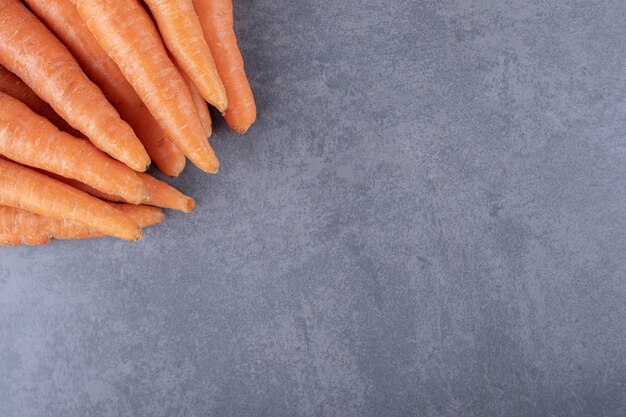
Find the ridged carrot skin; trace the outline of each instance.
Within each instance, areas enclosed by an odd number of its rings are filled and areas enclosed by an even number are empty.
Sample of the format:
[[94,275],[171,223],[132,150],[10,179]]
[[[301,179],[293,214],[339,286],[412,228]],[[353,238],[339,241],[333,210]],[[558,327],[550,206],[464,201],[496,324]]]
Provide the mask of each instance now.
[[83,133],[100,149],[138,171],[145,171],[150,162],[149,156],[129,125],[120,118],[118,113],[108,101],[98,87],[89,80],[71,54],[59,40],[18,0],[0,0],[0,63],[20,78],[72,126]]
[[[52,239],[68,239],[73,240],[105,237],[101,233],[72,222],[44,217],[24,210],[6,206],[0,206],[0,246],[13,246],[25,244],[30,245],[40,245],[48,243]],[[111,203],[114,208],[126,214],[143,228],[157,224],[163,221],[165,217],[163,211],[158,208],[149,206]]]
[[78,132],[70,126],[44,101],[38,97],[34,91],[29,87],[18,77],[9,71],[0,64],[0,91],[5,93],[24,103],[35,112],[45,117],[60,129],[69,133],[75,136]]
[[[87,228],[75,223],[52,219],[44,218],[47,222],[50,236],[55,239],[69,239],[73,240],[103,237],[107,235],[105,235],[92,229]],[[108,203],[115,209],[124,213],[134,221],[142,228],[145,228],[160,223],[164,220],[165,216],[162,210],[156,207],[141,205],[122,204]]]
[[201,95],[206,101],[213,105],[222,113],[226,110],[228,103],[226,93],[211,53],[203,34],[202,28],[194,9],[192,0],[144,0],[152,13],[166,46],[175,58],[183,72],[191,79]]
[[120,115],[132,128],[143,144],[151,159],[164,174],[171,176],[177,176],[184,168],[186,161],[184,154],[169,140],[164,132],[140,98],[133,89],[115,63],[100,46],[80,17],[76,8],[71,0],[24,0],[31,10],[67,47],[93,82],[98,85],[111,104],[116,108]]
[[142,235],[141,228],[129,216],[98,199],[61,182],[57,181],[31,169],[0,157],[0,205],[5,205],[26,210],[43,216],[75,222],[104,234],[131,241],[139,240]]
[[226,91],[228,102],[228,107],[225,113],[225,120],[232,129],[239,133],[245,133],[256,119],[256,107],[252,91],[244,70],[243,58],[238,47],[233,25],[233,12],[231,0],[193,0],[193,5],[198,16],[206,41],[212,53],[218,72]]
[[207,172],[214,173],[218,171],[219,163],[205,136],[190,93],[181,74],[169,58],[160,36],[153,22],[147,12],[137,0],[73,0],[81,17],[100,45],[114,61],[170,138],[195,165]]
[[201,95],[191,80],[184,74],[182,74],[187,84],[191,94],[197,112],[203,127],[205,135],[208,139],[212,134],[212,121],[208,106],[206,101]]
[[0,93],[0,154],[14,161],[80,181],[106,193],[120,194],[126,201],[138,204],[149,198],[149,190],[137,173],[122,163],[113,159],[95,147],[87,141],[73,137],[67,133],[59,130],[47,119],[35,113],[23,103],[4,93]]
[[50,237],[47,231],[43,226],[41,219],[45,219],[44,217],[33,214],[24,210],[6,206],[0,206],[0,246],[7,246],[30,245],[36,246],[46,244],[50,241]]
[[[145,173],[139,174],[150,192],[150,197],[142,203],[153,206],[178,210],[188,213],[192,211],[195,207],[195,201],[190,197],[185,195],[175,188]],[[104,200],[123,203],[125,200],[119,196],[112,194],[106,194],[78,181],[54,176],[54,178],[89,194]]]

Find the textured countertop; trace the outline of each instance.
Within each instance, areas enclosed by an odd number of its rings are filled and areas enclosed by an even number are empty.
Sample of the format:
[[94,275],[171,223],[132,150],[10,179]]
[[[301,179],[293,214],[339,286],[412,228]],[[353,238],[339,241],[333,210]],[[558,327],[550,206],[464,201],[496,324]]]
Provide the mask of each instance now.
[[84,242],[56,242],[44,248],[0,248],[0,416],[64,416],[617,416],[626,415],[626,4],[621,0],[425,0],[403,1],[357,0],[235,0],[236,27],[259,108],[259,121],[244,138],[235,136],[218,120],[212,142],[223,164],[218,176],[207,176],[192,167],[173,183],[197,199],[198,208],[191,216],[169,211],[167,222],[148,231],[138,245],[107,239]]

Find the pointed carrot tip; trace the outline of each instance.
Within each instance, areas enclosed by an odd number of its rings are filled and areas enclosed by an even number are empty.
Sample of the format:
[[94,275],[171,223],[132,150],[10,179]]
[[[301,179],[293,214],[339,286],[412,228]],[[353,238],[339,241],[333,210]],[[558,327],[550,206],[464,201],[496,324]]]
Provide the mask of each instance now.
[[160,210],[160,213],[155,222],[155,224],[158,224],[164,221],[166,217],[165,212],[164,214],[163,210]]
[[190,213],[194,210],[195,206],[195,202],[192,198],[188,197],[185,200],[183,207],[183,211],[186,213]]
[[184,169],[186,165],[186,159],[182,158],[180,162],[169,164],[166,166],[160,166],[159,168],[161,172],[167,176],[172,177],[178,177],[180,174]]
[[136,242],[142,239],[143,236],[143,232],[141,228],[139,226],[136,231],[134,236],[130,239],[131,241]]
[[204,170],[204,171],[210,174],[216,174],[219,172],[220,164],[216,157],[211,160],[207,161],[205,165],[200,168]]

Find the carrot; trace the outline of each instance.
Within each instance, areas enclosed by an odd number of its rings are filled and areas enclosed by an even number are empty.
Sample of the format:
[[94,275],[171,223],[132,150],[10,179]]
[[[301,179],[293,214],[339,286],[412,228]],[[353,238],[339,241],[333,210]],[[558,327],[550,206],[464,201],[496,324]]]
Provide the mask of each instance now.
[[18,77],[0,65],[0,92],[3,92],[21,101],[37,113],[45,117],[60,129],[65,131],[75,136],[81,134],[67,124],[64,119],[59,116],[46,102],[39,98],[33,90],[29,87]]
[[[0,205],[0,245],[11,246],[23,244],[34,244],[39,245],[48,243],[51,238],[58,239],[86,239],[106,236],[98,232],[75,223],[63,220],[53,219],[35,214],[24,210]],[[164,218],[164,213],[160,209],[148,206],[121,204],[112,204],[113,207],[125,213],[143,228],[160,223]]]
[[47,26],[67,47],[93,82],[98,85],[111,104],[116,108],[120,115],[133,129],[143,144],[148,154],[163,173],[170,176],[177,176],[185,166],[185,156],[167,137],[163,130],[128,82],[118,67],[100,46],[80,17],[76,8],[71,0],[24,0],[32,12],[44,22]]
[[210,113],[208,107],[207,103],[201,95],[191,80],[184,74],[182,74],[187,84],[191,94],[197,112],[203,127],[205,135],[207,138],[211,136],[212,132],[212,122]]
[[183,78],[168,56],[159,34],[149,15],[137,0],[73,0],[81,17],[100,45],[114,61],[170,138],[192,162],[205,171],[213,173],[217,172],[219,163],[206,138],[190,94]]
[[89,80],[71,54],[55,36],[18,0],[0,0],[0,63],[19,77],[71,125],[83,133],[99,148],[137,171],[144,171],[150,162],[149,156],[132,130],[119,116],[115,109],[106,99],[98,87]]
[[0,157],[0,204],[23,209],[43,216],[75,222],[104,234],[132,241],[139,240],[142,235],[141,229],[129,216],[100,200],[61,182],[57,181],[31,169]]
[[0,153],[10,159],[23,164],[55,173],[64,177],[76,179],[104,192],[119,194],[127,201],[139,204],[148,198],[149,190],[135,172],[120,162],[113,159],[93,146],[87,141],[79,139],[59,130],[45,118],[36,114],[21,102],[4,93],[0,93],[0,149]]
[[222,81],[226,91],[228,102],[228,107],[225,113],[225,120],[232,129],[239,133],[245,133],[254,122],[256,118],[256,107],[250,86],[244,71],[243,59],[237,44],[233,26],[232,0],[193,0],[193,4],[200,21],[206,41],[209,46]]
[[204,37],[200,23],[194,9],[192,0],[145,0],[157,24],[163,39],[168,49],[174,56],[184,73],[191,79],[203,98],[223,113],[227,107],[227,96],[209,48]]
[[[116,209],[126,214],[138,224],[142,228],[148,227],[162,222],[165,217],[161,209],[154,207],[142,205],[118,204],[109,203]],[[49,233],[53,239],[70,239],[72,240],[105,237],[106,235],[71,222],[63,222],[46,218],[50,223]]]
[[[192,198],[185,195],[170,185],[147,174],[141,173],[140,176],[150,192],[150,197],[143,202],[143,204],[165,208],[179,210],[188,213],[192,211],[195,207],[195,202]],[[126,202],[123,198],[117,195],[104,193],[78,181],[59,177],[52,175],[52,177],[87,193],[104,200],[121,203]]]

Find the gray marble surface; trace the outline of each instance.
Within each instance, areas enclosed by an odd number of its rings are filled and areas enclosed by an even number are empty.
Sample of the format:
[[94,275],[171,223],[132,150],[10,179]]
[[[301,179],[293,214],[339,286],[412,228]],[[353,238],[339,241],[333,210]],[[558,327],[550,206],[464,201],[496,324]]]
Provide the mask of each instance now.
[[218,122],[212,141],[223,163],[219,176],[207,176],[192,167],[173,183],[197,199],[199,208],[191,215],[170,212],[166,223],[147,231],[143,242],[130,244],[109,239],[0,250],[0,416],[62,416],[624,416],[626,412],[626,3],[622,0],[401,0],[236,1],[236,25],[259,107],[259,121],[246,137],[237,137]]

